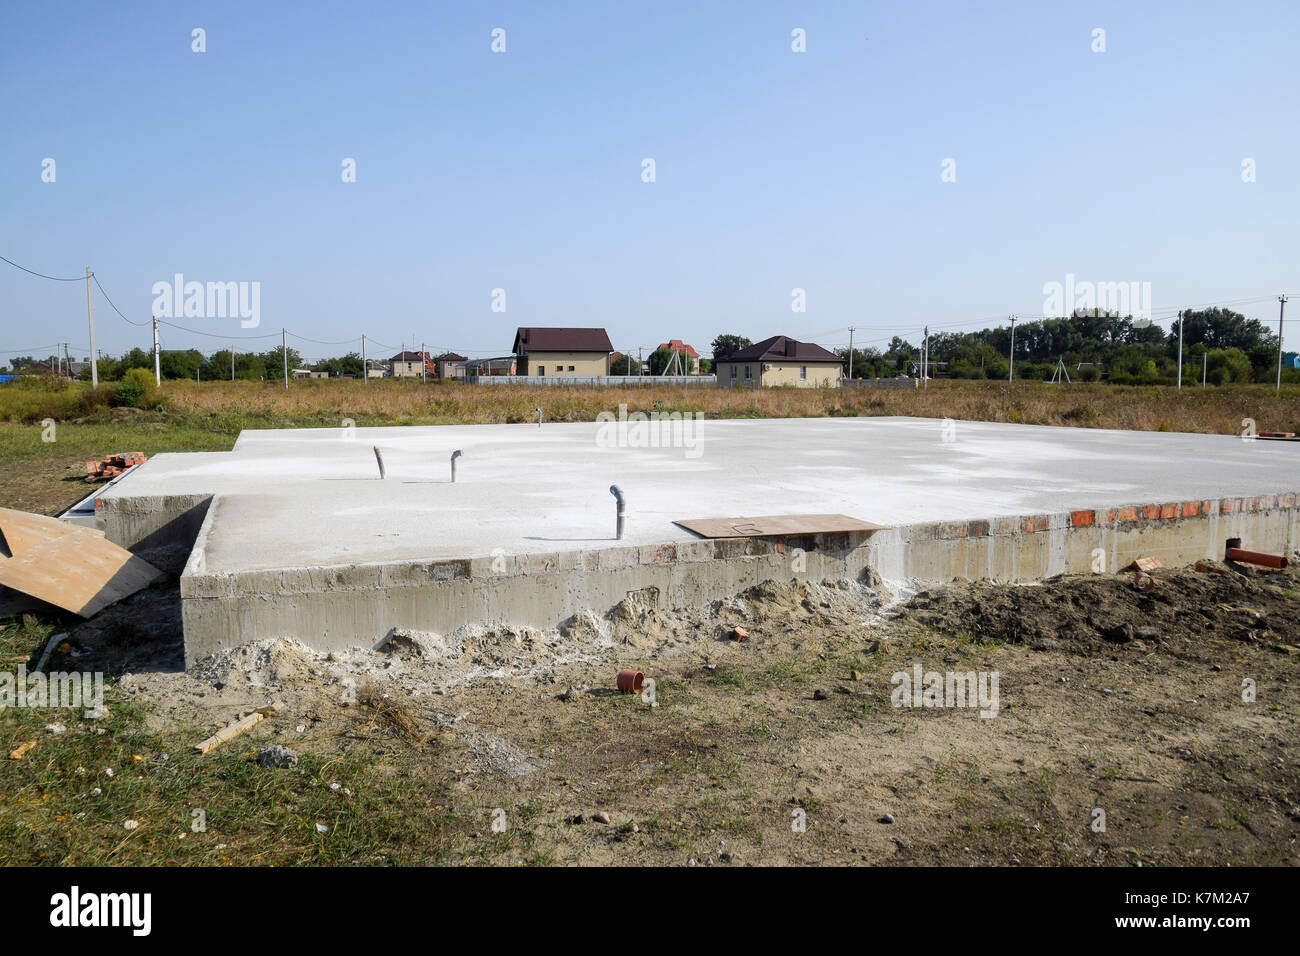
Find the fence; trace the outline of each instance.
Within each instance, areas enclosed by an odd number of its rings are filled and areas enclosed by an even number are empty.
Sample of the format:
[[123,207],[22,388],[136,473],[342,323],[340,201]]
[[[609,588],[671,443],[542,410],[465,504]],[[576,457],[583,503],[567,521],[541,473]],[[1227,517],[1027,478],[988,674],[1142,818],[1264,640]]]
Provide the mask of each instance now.
[[844,379],[842,384],[846,387],[907,388],[918,388],[919,380],[915,378],[899,377],[894,378],[872,379],[859,378],[851,379]]
[[470,376],[465,380],[471,384],[486,385],[528,385],[561,387],[574,386],[648,386],[662,385],[677,386],[716,386],[716,375],[676,376],[638,376],[634,375],[620,376],[540,376],[500,375],[496,376]]

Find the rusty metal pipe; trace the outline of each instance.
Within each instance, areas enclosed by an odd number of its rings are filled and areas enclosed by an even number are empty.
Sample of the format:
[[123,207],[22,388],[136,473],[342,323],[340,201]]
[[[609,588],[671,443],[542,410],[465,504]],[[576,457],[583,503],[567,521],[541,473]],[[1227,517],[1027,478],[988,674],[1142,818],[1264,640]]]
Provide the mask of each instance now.
[[1225,547],[1225,560],[1234,562],[1250,564],[1277,569],[1286,569],[1289,565],[1288,559],[1284,556],[1242,549],[1240,546],[1241,540],[1237,538],[1232,538],[1227,540]]

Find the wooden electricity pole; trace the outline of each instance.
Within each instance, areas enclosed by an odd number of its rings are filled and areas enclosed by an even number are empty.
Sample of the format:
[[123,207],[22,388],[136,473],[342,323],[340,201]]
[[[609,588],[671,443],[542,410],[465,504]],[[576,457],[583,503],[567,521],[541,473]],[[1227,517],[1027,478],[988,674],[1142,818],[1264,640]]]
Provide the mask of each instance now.
[[92,389],[97,390],[98,386],[97,364],[98,354],[96,350],[96,345],[91,287],[92,270],[87,266],[85,270],[90,343],[90,356]]

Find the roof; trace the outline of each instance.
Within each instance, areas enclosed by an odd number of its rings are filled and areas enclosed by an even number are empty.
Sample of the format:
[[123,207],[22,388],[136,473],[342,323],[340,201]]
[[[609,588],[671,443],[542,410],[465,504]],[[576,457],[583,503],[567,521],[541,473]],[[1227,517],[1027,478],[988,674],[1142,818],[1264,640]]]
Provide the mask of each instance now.
[[840,356],[816,344],[801,342],[785,336],[773,336],[720,359],[724,362],[786,360],[791,359],[810,362],[832,362],[839,363],[843,361]]
[[666,343],[659,344],[658,349],[668,349],[674,352],[682,353],[690,357],[699,357],[699,353],[691,346],[678,339],[674,339]]
[[448,352],[443,355],[438,357],[438,361],[457,362],[463,362],[468,360],[467,357],[453,352]]
[[419,362],[423,360],[423,355],[419,352],[407,351],[403,351],[387,360],[391,362]]
[[540,328],[520,327],[517,331],[513,349],[516,354],[531,352],[596,352],[607,354],[613,349],[608,336],[604,328]]

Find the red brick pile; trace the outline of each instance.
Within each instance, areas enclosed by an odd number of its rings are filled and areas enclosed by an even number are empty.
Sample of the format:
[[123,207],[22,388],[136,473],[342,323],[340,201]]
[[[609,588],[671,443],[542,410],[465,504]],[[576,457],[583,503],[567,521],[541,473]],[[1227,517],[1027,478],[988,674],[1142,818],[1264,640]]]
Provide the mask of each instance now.
[[85,462],[86,480],[92,482],[111,478],[121,474],[134,465],[143,464],[146,460],[146,456],[139,452],[131,452],[110,455],[98,460]]

